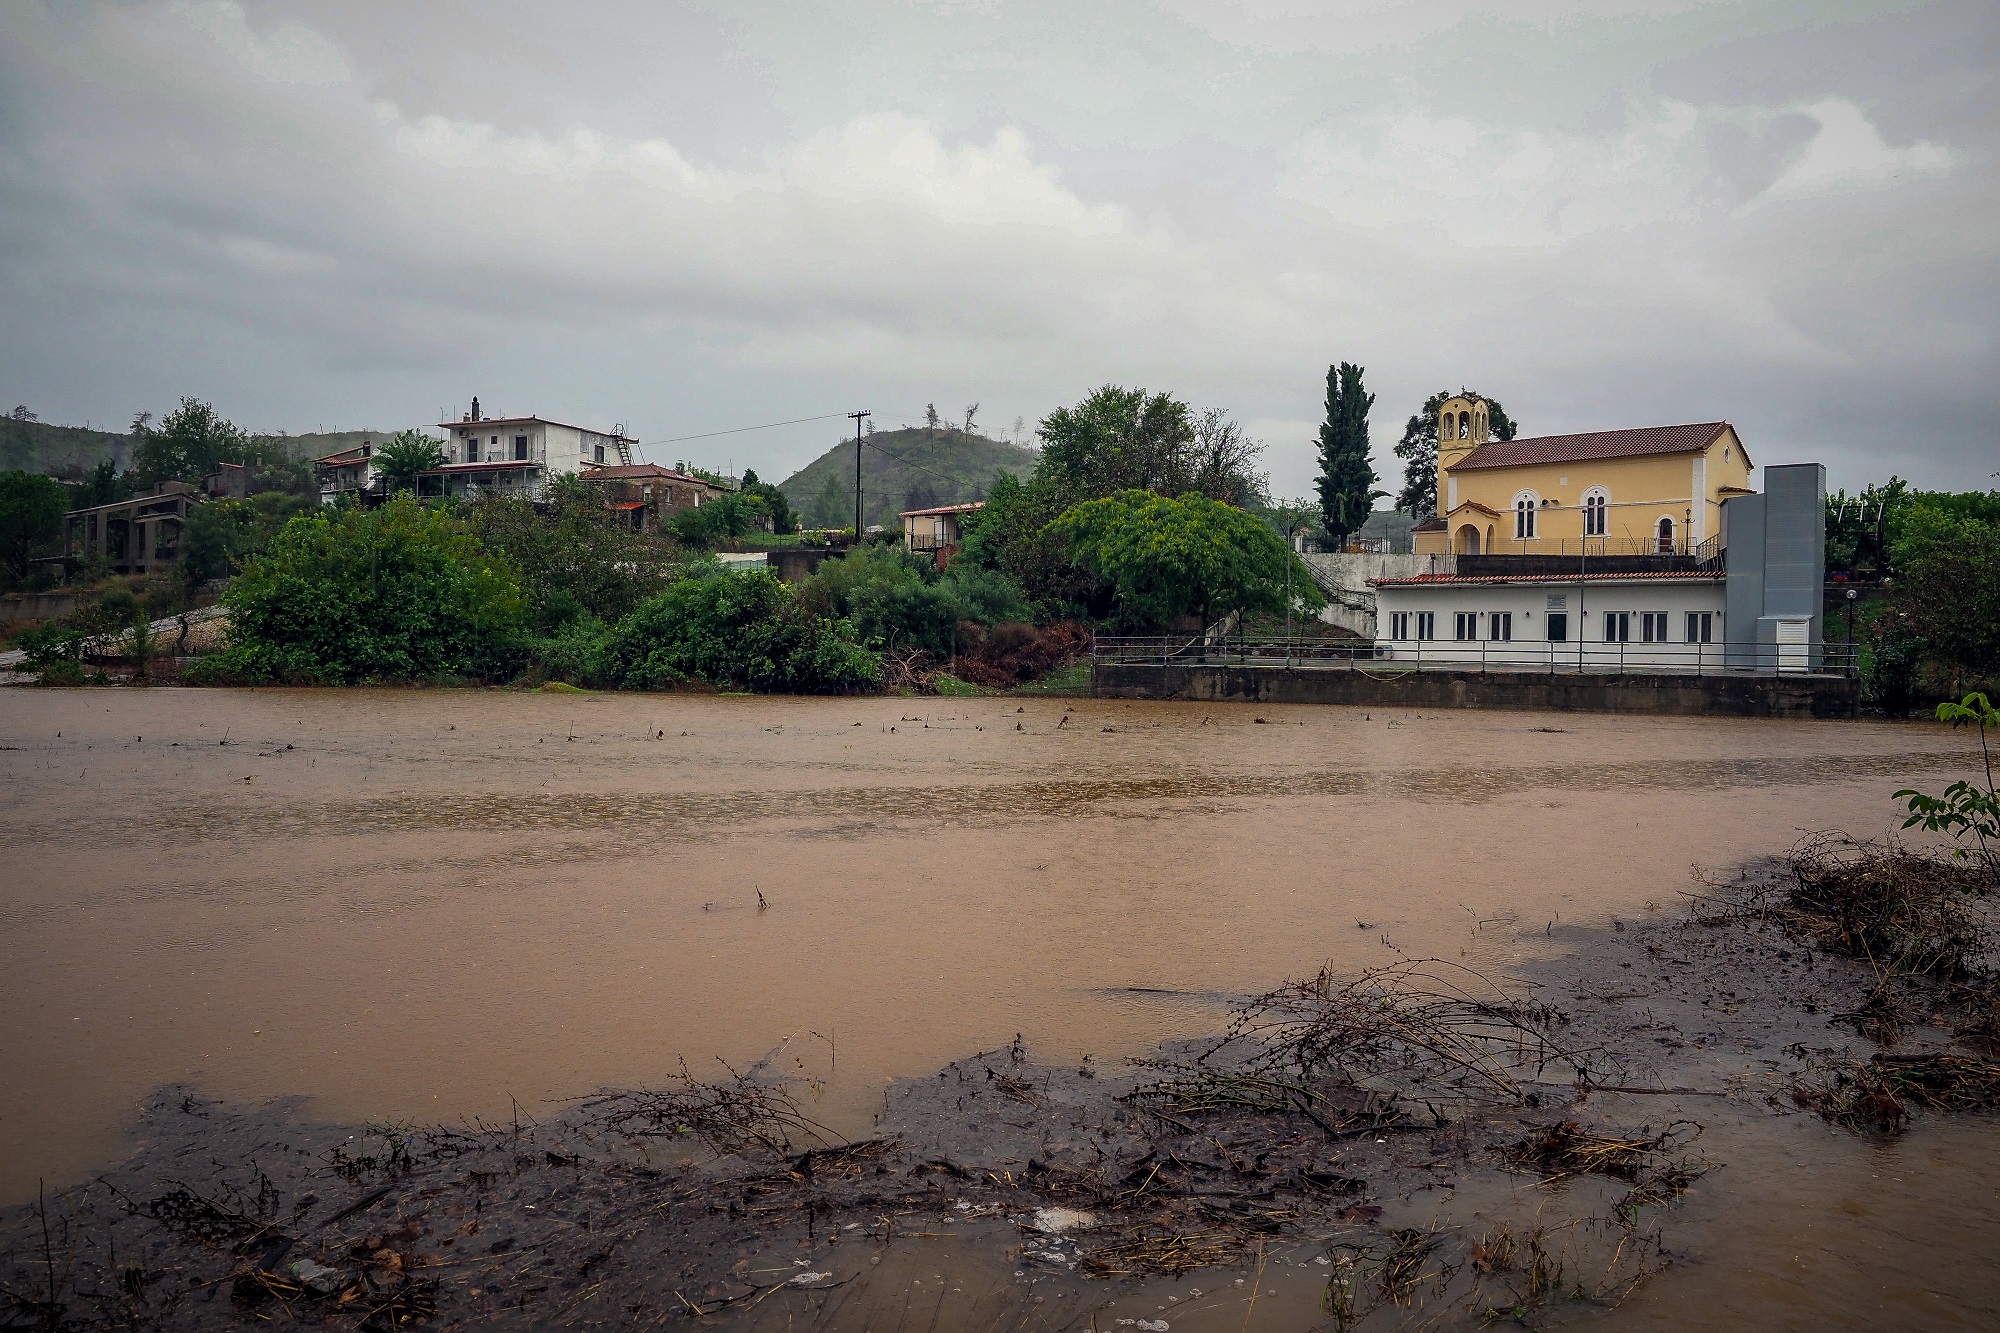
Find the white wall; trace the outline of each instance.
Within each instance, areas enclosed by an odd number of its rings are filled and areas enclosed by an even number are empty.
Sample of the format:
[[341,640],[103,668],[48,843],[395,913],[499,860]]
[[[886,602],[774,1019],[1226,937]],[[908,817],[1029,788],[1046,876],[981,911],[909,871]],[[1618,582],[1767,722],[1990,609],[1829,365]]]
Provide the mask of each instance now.
[[1372,639],[1376,633],[1376,598],[1370,579],[1416,576],[1428,571],[1430,557],[1408,554],[1358,553],[1302,553],[1300,558],[1310,567],[1329,601],[1319,615],[1320,620]]
[[[1388,585],[1376,588],[1376,640],[1384,658],[1526,667],[1554,658],[1575,666],[1580,642],[1586,666],[1599,666],[1621,662],[1636,666],[1721,667],[1723,660],[1725,587],[1721,580],[1518,581],[1501,584]],[[1392,638],[1396,612],[1412,612],[1411,636],[1416,635],[1415,613],[1427,611],[1434,614],[1434,637],[1427,641]],[[1567,640],[1551,644],[1546,635],[1551,598],[1562,598],[1567,621]],[[1687,612],[1709,612],[1712,637],[1707,645],[1691,645],[1687,638]],[[1667,641],[1653,645],[1642,641],[1643,612],[1666,614]],[[1606,615],[1629,613],[1629,640],[1621,644],[1604,640]],[[1455,617],[1462,612],[1479,616],[1475,640],[1455,640]],[[1512,614],[1511,640],[1492,641],[1490,618],[1496,612]]]

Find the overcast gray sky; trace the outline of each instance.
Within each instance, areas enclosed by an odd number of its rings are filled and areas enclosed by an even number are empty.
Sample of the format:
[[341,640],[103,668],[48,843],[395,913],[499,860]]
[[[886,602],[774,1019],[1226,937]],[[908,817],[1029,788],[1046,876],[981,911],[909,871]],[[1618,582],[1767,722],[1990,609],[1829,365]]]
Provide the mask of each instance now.
[[[399,428],[466,405],[632,429],[645,441],[869,406],[887,426],[931,403],[1008,430],[1111,380],[1230,409],[1263,439],[1278,492],[1306,491],[1328,363],[1360,361],[1378,398],[1372,432],[1386,482],[1403,421],[1432,389],[1468,385],[1500,399],[1528,434],[1728,418],[1760,463],[1821,459],[1848,486],[1895,471],[1929,487],[1985,487],[1995,469],[2000,4],[1478,0],[792,0],[719,4],[501,0],[0,0],[0,393],[51,420],[116,424],[194,394],[252,429]],[[787,474],[832,443],[846,423],[828,422],[650,448],[650,457]]]

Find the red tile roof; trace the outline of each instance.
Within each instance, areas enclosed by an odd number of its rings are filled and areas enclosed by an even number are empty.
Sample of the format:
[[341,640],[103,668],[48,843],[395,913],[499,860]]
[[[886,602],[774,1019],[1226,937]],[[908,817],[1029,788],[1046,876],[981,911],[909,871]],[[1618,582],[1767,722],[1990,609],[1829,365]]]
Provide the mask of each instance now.
[[661,479],[708,486],[717,489],[713,484],[696,477],[656,464],[647,463],[624,465],[587,465],[587,470],[581,474],[585,480],[638,480]]
[[914,517],[960,513],[981,510],[984,506],[984,502],[965,503],[906,511],[901,511],[898,517]]
[[1710,422],[1557,435],[1487,442],[1450,467],[1449,471],[1585,461],[1643,455],[1694,452],[1705,448],[1730,426],[1726,421]]

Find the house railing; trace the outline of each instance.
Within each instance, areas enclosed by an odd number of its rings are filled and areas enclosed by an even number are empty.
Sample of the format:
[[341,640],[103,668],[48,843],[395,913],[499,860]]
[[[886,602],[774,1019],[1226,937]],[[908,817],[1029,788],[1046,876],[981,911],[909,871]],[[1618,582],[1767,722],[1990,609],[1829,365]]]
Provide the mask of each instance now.
[[1663,542],[1655,537],[1628,537],[1596,536],[1576,538],[1535,537],[1519,538],[1497,533],[1489,545],[1482,543],[1480,551],[1455,553],[1492,555],[1597,556],[1694,555],[1704,557],[1713,555],[1721,548],[1716,536],[1694,544],[1681,534]]
[[1181,636],[1099,636],[1093,637],[1092,665],[1157,666],[1225,665],[1285,669],[1365,670],[1376,674],[1432,671],[1519,672],[1582,674],[1804,675],[1852,678],[1858,675],[1858,649],[1843,645],[1463,640],[1377,642],[1368,640],[1228,640],[1219,642]]
[[959,544],[957,538],[952,536],[940,536],[933,534],[910,534],[907,539],[908,549],[914,551],[931,552],[953,548]]

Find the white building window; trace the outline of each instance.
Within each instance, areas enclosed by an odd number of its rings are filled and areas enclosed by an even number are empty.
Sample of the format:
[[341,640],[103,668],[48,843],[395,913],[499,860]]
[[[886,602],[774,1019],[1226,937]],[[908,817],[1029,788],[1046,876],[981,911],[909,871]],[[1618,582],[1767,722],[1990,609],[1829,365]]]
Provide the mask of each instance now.
[[1514,499],[1515,529],[1514,535],[1517,540],[1533,539],[1536,535],[1536,512],[1538,505],[1538,499],[1532,492],[1524,491]]
[[1687,617],[1687,631],[1686,642],[1704,644],[1712,642],[1712,626],[1713,612],[1688,612]]
[[1435,612],[1416,612],[1417,630],[1416,638],[1420,641],[1427,641],[1435,638]]
[[1608,530],[1608,492],[1602,487],[1593,487],[1582,496],[1583,516],[1583,532],[1586,537],[1604,537]]
[[1641,614],[1642,626],[1642,641],[1648,643],[1664,643],[1668,641],[1668,612],[1651,612]]
[[1550,611],[1545,614],[1545,637],[1550,642],[1566,642],[1568,638],[1567,631],[1567,611]]
[[1624,611],[1604,612],[1604,641],[1608,643],[1625,643],[1630,641],[1630,622],[1632,613]]
[[1489,615],[1489,631],[1488,638],[1493,641],[1512,641],[1511,612],[1496,612]]
[[1410,631],[1411,612],[1395,612],[1390,615],[1390,639],[1398,641],[1408,641],[1411,637]]

